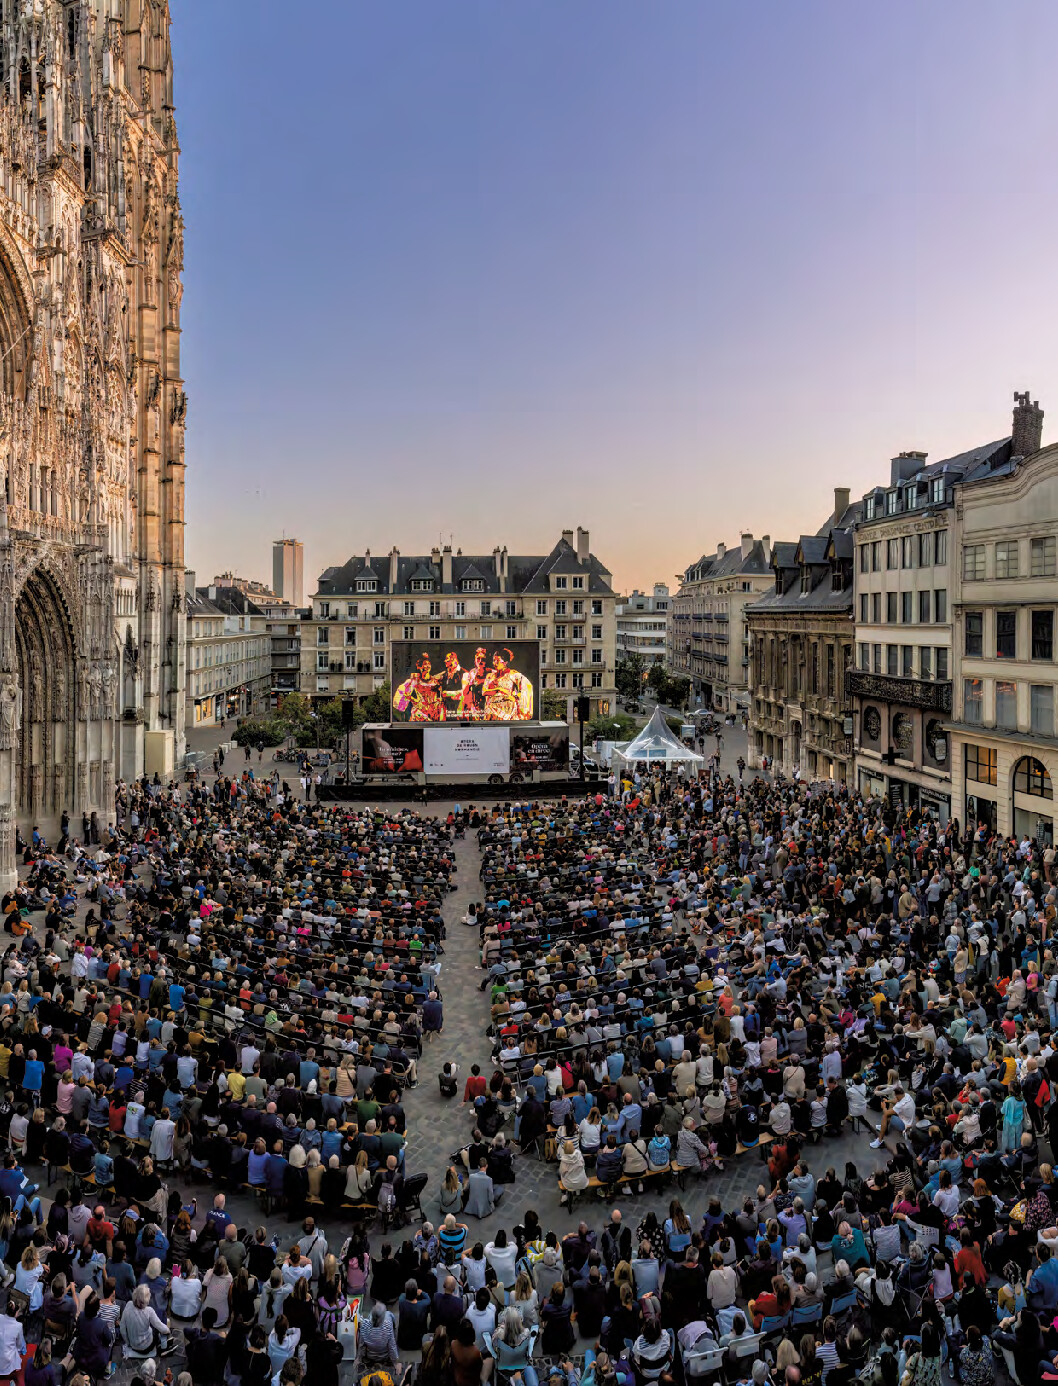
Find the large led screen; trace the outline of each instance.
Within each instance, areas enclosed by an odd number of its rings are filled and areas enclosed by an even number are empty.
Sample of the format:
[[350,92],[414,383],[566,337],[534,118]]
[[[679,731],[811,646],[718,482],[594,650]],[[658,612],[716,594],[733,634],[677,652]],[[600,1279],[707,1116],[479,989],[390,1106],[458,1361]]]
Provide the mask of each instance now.
[[511,722],[532,720],[537,713],[539,677],[539,644],[534,641],[393,641],[392,646],[392,713],[394,720],[416,722],[475,721]]

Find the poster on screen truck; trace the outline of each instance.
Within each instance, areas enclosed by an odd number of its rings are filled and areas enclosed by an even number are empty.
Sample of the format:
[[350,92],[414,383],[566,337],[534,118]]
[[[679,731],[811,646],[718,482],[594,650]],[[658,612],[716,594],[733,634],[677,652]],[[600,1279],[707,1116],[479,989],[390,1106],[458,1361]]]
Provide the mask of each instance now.
[[539,645],[537,641],[409,641],[392,642],[392,714],[394,721],[425,723],[460,722],[525,722],[538,715]]

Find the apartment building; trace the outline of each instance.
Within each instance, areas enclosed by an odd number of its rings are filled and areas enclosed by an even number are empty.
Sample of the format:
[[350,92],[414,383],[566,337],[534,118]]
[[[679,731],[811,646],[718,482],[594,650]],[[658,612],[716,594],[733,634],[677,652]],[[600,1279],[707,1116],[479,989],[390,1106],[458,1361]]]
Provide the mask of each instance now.
[[1055,623],[1058,610],[1058,445],[1041,448],[1043,411],[1026,394],[1018,396],[1009,461],[967,479],[956,495],[958,549],[954,597],[954,629],[957,652],[953,718],[948,725],[952,738],[952,811],[964,824],[986,824],[1004,836],[1029,837],[1052,844],[1055,837],[1054,785],[1058,775],[1055,707],[1058,670],[1055,660]]
[[667,655],[667,632],[670,597],[668,585],[661,583],[654,583],[652,596],[635,590],[629,595],[617,599],[615,607],[616,623],[616,654],[618,659],[626,660],[633,655],[638,655],[644,662],[644,673],[656,662],[665,662]]
[[271,682],[271,638],[266,630],[264,614],[243,591],[230,587],[194,587],[194,574],[189,572],[186,592],[187,636],[187,677],[186,728],[213,724],[225,718],[257,715],[267,712]]
[[690,678],[692,705],[731,713],[749,706],[749,643],[745,609],[774,587],[770,535],[758,540],[750,533],[741,535],[740,544],[729,548],[721,542],[712,555],[704,555],[677,577],[680,586],[672,599],[669,622],[667,666],[671,674]]
[[783,774],[848,782],[853,774],[853,744],[844,675],[851,660],[853,647],[853,530],[861,512],[861,502],[850,503],[850,488],[835,488],[834,512],[815,535],[802,535],[797,543],[779,542],[772,549],[770,591],[745,607],[750,664],[749,764],[758,768],[763,755]]
[[927,466],[925,452],[903,452],[891,461],[889,485],[876,487],[863,498],[863,517],[856,529],[855,616],[856,659],[846,678],[856,741],[856,785],[863,794],[887,795],[898,808],[933,808],[945,824],[951,812],[949,735],[944,727],[952,709],[952,601],[953,515],[956,483],[1010,458],[1010,439],[1004,439]]
[[301,691],[315,700],[340,696],[367,697],[389,677],[392,640],[534,640],[540,643],[541,688],[590,696],[592,715],[609,713],[615,705],[616,601],[609,570],[590,550],[588,529],[566,530],[548,555],[517,556],[498,546],[488,555],[468,555],[447,545],[426,555],[402,555],[396,547],[380,558],[369,551],[323,573],[312,599],[311,615],[301,623]]

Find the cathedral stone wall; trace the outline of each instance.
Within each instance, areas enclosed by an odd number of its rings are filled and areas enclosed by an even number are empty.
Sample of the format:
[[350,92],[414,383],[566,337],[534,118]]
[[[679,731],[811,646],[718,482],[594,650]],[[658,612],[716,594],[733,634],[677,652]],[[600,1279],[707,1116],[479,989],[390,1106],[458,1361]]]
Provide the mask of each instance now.
[[0,890],[14,879],[14,823],[54,822],[66,808],[78,829],[81,813],[112,817],[115,781],[142,773],[146,736],[168,733],[179,757],[184,738],[184,428],[188,403],[180,373],[179,329],[184,245],[167,0],[0,0],[0,562]]

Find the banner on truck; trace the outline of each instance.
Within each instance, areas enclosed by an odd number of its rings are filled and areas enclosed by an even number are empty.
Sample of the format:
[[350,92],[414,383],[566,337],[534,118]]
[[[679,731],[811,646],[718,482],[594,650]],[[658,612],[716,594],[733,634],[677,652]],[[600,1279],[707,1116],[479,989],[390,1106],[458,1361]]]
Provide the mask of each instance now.
[[425,770],[427,774],[487,775],[508,773],[510,760],[510,737],[507,727],[460,726],[423,726]]
[[569,762],[569,743],[568,728],[560,729],[543,729],[534,733],[512,733],[512,769],[531,772],[535,770],[552,773],[567,770]]

